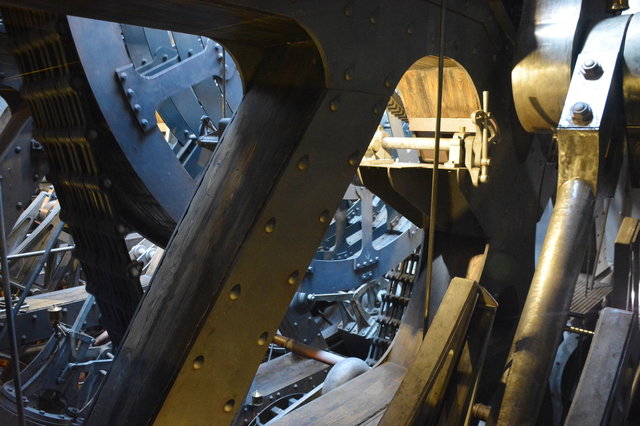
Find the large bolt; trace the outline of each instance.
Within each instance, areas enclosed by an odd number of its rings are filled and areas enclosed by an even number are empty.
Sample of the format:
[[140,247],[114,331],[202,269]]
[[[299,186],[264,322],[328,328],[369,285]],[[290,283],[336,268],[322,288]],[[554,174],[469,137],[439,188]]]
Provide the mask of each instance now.
[[601,65],[596,61],[590,58],[584,61],[581,66],[581,72],[585,78],[585,79],[590,80],[596,80],[600,78],[603,74],[603,70]]
[[570,113],[571,111],[572,120],[575,124],[582,125],[586,125],[590,123],[593,119],[593,113],[591,107],[587,103],[583,102],[576,102],[571,108]]

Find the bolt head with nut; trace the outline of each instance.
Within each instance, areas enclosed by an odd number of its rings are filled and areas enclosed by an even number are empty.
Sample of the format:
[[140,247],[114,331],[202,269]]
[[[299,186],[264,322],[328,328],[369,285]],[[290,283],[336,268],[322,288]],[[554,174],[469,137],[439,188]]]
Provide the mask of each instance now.
[[575,124],[582,125],[586,125],[590,123],[593,119],[593,112],[589,104],[582,102],[577,102],[572,106],[570,111],[572,120]]
[[590,80],[596,80],[600,78],[603,74],[603,70],[601,65],[594,59],[589,58],[584,60],[581,66],[580,70],[585,79]]

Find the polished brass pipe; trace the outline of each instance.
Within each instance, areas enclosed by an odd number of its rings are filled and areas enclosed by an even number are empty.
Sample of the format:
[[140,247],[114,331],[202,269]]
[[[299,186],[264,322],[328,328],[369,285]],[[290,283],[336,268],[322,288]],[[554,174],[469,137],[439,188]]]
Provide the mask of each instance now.
[[493,404],[499,411],[492,413],[491,424],[506,425],[524,425],[535,424],[548,381],[553,362],[567,319],[576,281],[584,258],[587,232],[592,220],[594,208],[594,196],[589,184],[582,180],[574,179],[564,183],[558,188],[557,199],[536,269],[512,346],[503,380],[504,388],[501,404]]
[[276,334],[273,338],[272,343],[276,345],[284,348],[296,354],[304,356],[330,365],[334,365],[340,361],[344,360],[345,357],[335,353],[319,349],[313,347],[296,341],[281,335]]

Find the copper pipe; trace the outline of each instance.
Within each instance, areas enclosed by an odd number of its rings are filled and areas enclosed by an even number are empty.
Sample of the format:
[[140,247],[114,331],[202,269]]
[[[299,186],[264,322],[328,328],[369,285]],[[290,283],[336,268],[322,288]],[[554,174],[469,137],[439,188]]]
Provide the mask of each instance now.
[[285,337],[281,335],[275,335],[273,338],[272,343],[276,345],[284,348],[296,354],[322,362],[330,365],[334,365],[340,361],[344,360],[345,357],[331,352],[319,349],[313,347],[296,341],[290,338]]

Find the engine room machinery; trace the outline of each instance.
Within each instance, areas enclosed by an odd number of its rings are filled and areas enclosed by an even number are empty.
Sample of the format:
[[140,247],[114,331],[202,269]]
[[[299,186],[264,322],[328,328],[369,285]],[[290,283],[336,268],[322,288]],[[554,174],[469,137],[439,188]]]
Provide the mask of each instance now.
[[640,423],[638,314],[640,303],[640,2],[629,0],[180,0],[88,2],[73,0],[0,0],[0,270],[3,301],[0,305],[0,425],[632,425]]

